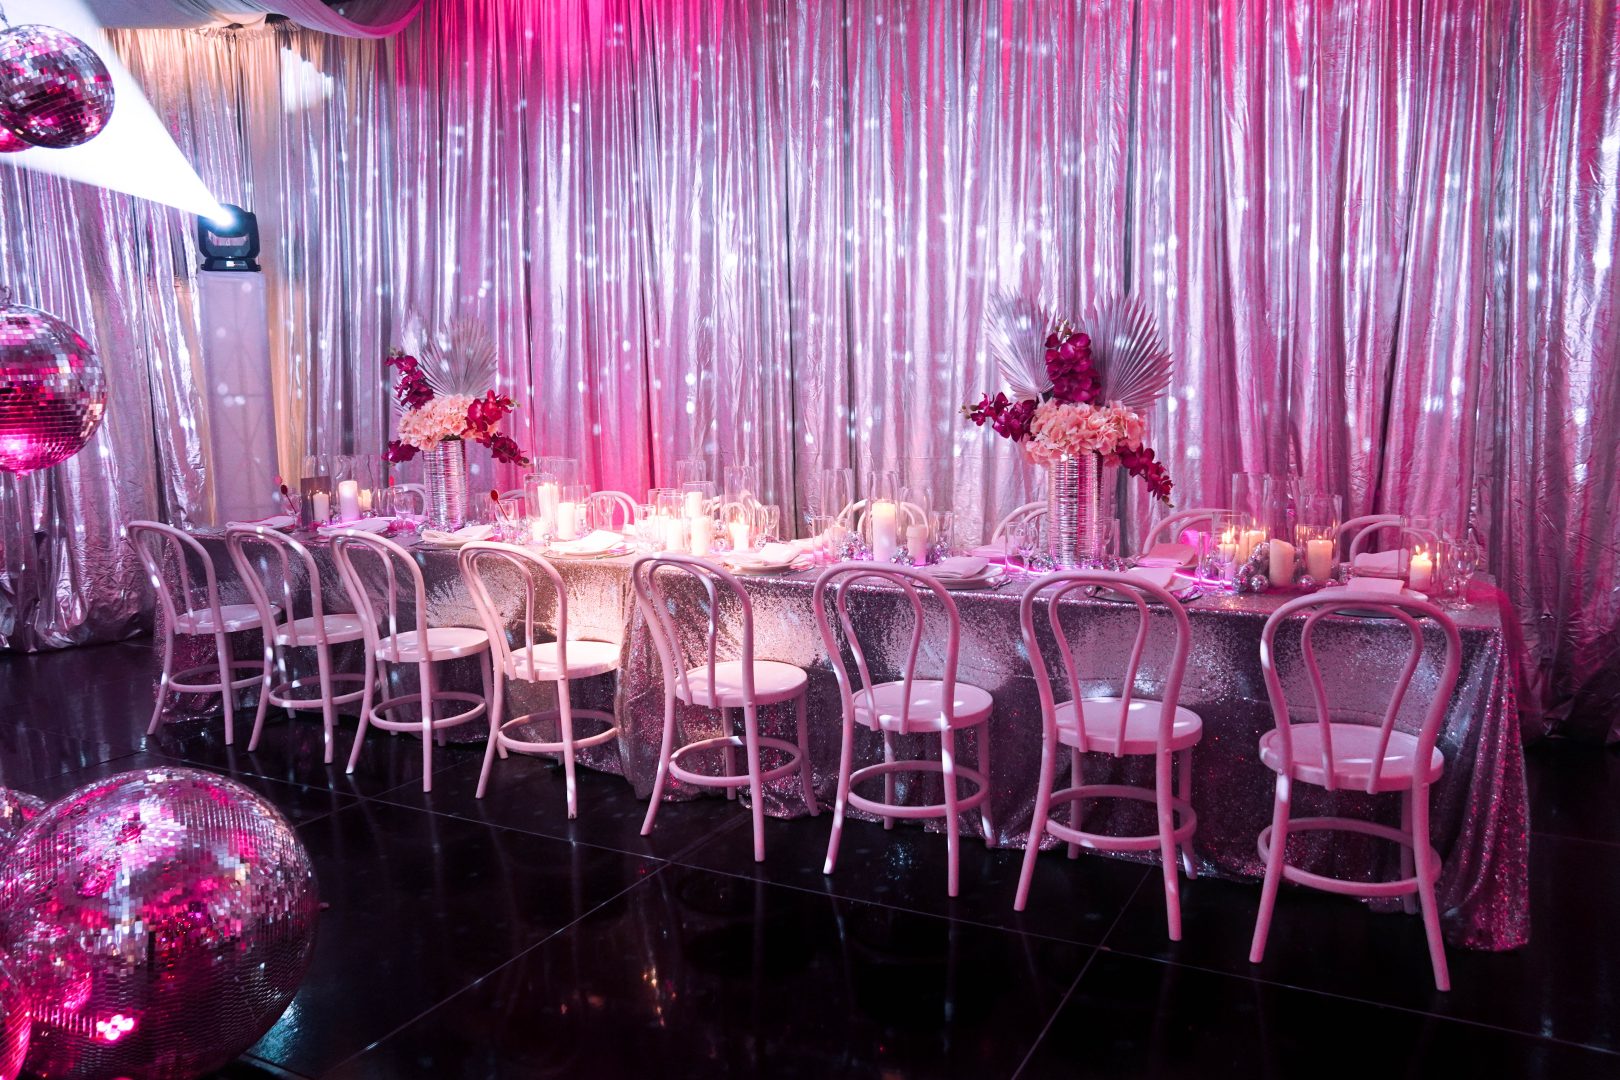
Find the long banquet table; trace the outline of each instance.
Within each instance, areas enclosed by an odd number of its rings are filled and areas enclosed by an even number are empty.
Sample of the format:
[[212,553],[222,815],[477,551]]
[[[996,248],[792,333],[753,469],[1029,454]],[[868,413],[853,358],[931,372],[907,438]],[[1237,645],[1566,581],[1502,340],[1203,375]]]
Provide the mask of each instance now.
[[[1439,738],[1447,769],[1433,791],[1433,840],[1444,861],[1439,892],[1447,938],[1453,945],[1490,950],[1512,949],[1528,941],[1528,813],[1510,647],[1498,592],[1476,584],[1474,609],[1454,612],[1463,640],[1462,671]],[[1187,606],[1193,639],[1180,703],[1202,717],[1204,736],[1194,752],[1193,804],[1199,818],[1195,843],[1204,871],[1243,879],[1262,875],[1255,837],[1270,820],[1274,776],[1257,759],[1257,740],[1272,726],[1257,646],[1264,619],[1288,597],[1275,594],[1202,597]],[[991,801],[997,844],[1022,847],[1032,812],[1040,749],[1039,699],[1019,631],[1017,584],[993,590],[957,592],[962,631],[958,678],[993,694]],[[568,588],[572,635],[623,642],[622,672],[575,697],[617,711],[622,738],[581,755],[584,765],[622,775],[646,799],[655,773],[664,709],[661,669],[647,629],[632,599],[628,557],[556,561]],[[835,791],[841,720],[837,688],[811,607],[814,572],[745,579],[754,617],[756,657],[792,663],[808,670],[811,751],[817,796],[829,807]],[[1397,624],[1348,616],[1324,623],[1317,643],[1334,703],[1375,721],[1410,640]],[[1089,692],[1121,678],[1136,622],[1135,609],[1102,599],[1073,600],[1065,612]],[[1290,838],[1290,859],[1338,876],[1395,876],[1394,846],[1339,832]],[[876,678],[893,675],[909,638],[909,617],[894,590],[871,586],[852,599],[852,610],[877,647],[864,640]],[[476,626],[478,621],[453,551],[416,548],[427,584],[428,624]],[[1296,787],[1295,816],[1342,810],[1397,823],[1395,797]],[[1437,676],[1434,649],[1428,650],[1399,723],[1411,730]],[[766,812],[786,818],[807,813],[792,776],[768,785]],[[681,743],[719,733],[719,718],[706,710],[682,708],[677,715]],[[1130,804],[1090,808],[1110,818],[1101,828],[1151,833],[1151,820]],[[1090,756],[1087,777],[1147,779],[1140,763]],[[242,596],[219,536],[203,534],[231,600]],[[310,539],[328,598],[344,594],[325,542]],[[762,733],[794,739],[791,707],[763,710]],[[518,686],[509,716],[545,705],[551,691]],[[1153,695],[1164,656],[1150,646],[1137,690]],[[937,675],[943,652],[940,637],[927,639],[919,674]],[[707,794],[671,781],[665,789],[669,800]],[[877,759],[881,744],[872,736],[861,742],[857,758]],[[1279,636],[1280,655],[1298,644],[1286,629]],[[737,613],[722,609],[722,624],[734,634]],[[478,683],[473,665],[462,661],[466,686]],[[1309,702],[1303,687],[1289,687],[1291,701]],[[969,738],[962,754],[971,761],[978,748]],[[702,620],[689,620],[689,633],[702,634]],[[482,724],[461,730],[481,739]]]

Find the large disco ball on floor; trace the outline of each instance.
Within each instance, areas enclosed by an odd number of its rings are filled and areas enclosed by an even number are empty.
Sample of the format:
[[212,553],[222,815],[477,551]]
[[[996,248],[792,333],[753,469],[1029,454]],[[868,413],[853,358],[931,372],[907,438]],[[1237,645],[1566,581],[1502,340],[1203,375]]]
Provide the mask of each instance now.
[[0,470],[24,474],[61,462],[79,451],[99,426],[105,411],[107,393],[104,372],[91,346],[72,328],[50,314],[25,305],[11,303],[9,291],[0,286]]
[[27,1071],[48,1078],[175,1080],[198,1077],[224,1066],[254,1044],[280,1016],[298,988],[311,959],[318,908],[313,866],[291,826],[266,800],[234,781],[196,769],[163,768],[122,773],[86,786],[52,804],[26,826],[0,867],[0,948],[11,956],[11,970],[28,989],[33,1008]]
[[111,75],[97,54],[80,39],[50,26],[32,24],[0,28],[0,124],[29,144],[55,149],[77,146],[95,137],[109,121],[116,101]]

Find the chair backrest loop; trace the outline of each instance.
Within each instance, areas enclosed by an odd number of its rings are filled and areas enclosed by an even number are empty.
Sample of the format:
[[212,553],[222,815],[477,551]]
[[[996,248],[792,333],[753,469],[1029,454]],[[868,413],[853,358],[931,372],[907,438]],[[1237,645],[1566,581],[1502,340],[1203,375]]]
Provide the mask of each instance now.
[[[379,626],[386,626],[388,638],[396,638],[401,632],[401,579],[408,585],[414,610],[410,625],[425,656],[428,638],[426,585],[421,568],[409,550],[383,536],[353,529],[331,532],[331,547],[340,575],[365,626],[368,648],[376,649],[380,641]],[[383,586],[380,609],[367,585],[360,569],[369,558],[382,570]],[[397,656],[387,658],[398,663]]]
[[[224,627],[214,563],[206,548],[193,537],[178,528],[154,521],[139,520],[127,524],[126,536],[143,565],[169,626],[174,627],[179,616],[194,613],[200,608],[208,611],[216,628]],[[192,564],[201,568],[203,580],[200,588],[193,581]]]
[[[726,569],[695,557],[672,553],[641,556],[631,565],[632,586],[651,633],[663,670],[666,689],[688,700],[692,699],[688,670],[700,666],[705,668],[711,694],[717,695],[721,604],[722,591],[738,604],[742,697],[751,702],[755,697],[753,666],[754,640],[752,605],[740,581]],[[682,576],[701,585],[707,600],[706,636],[703,665],[689,663],[675,614],[686,601],[673,587]]]
[[567,680],[568,605],[566,585],[554,565],[542,556],[521,546],[485,541],[464,544],[459,553],[460,571],[494,650],[495,666],[509,678],[519,678],[516,659],[507,631],[509,616],[490,588],[492,573],[501,572],[515,576],[521,605],[521,627],[523,655],[534,657],[537,600],[549,589],[555,601],[555,637],[561,679]]

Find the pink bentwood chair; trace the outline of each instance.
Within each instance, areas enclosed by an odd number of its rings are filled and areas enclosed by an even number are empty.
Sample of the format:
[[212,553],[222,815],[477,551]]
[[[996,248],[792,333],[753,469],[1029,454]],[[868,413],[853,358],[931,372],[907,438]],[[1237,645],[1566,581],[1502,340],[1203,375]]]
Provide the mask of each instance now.
[[[1190,878],[1197,875],[1191,847],[1197,821],[1190,799],[1192,749],[1201,740],[1202,718],[1177,704],[1189,653],[1190,627],[1184,607],[1163,587],[1125,574],[1080,570],[1053,574],[1031,583],[1020,604],[1022,635],[1036,678],[1043,716],[1043,747],[1036,802],[1014,907],[1024,910],[1042,837],[1049,834],[1068,843],[1070,859],[1082,848],[1118,851],[1160,850],[1169,939],[1181,940],[1178,856]],[[1081,679],[1071,643],[1060,622],[1060,602],[1073,593],[1096,587],[1135,605],[1139,623],[1117,696],[1081,698]],[[1081,798],[1129,798],[1155,804],[1158,829],[1152,834],[1120,837],[1081,830]],[[1156,780],[1152,789],[1128,785],[1083,784],[1081,755],[1090,752],[1124,756],[1153,756]],[[1168,615],[1172,636],[1171,659],[1162,679],[1163,694],[1157,701],[1134,693],[1149,632],[1150,604],[1161,605]],[[1044,592],[1050,635],[1056,642],[1071,699],[1058,704],[1035,624],[1034,609]],[[1070,787],[1053,792],[1057,759],[1063,746],[1070,749]],[[1050,818],[1053,803],[1070,803],[1070,822],[1065,826]],[[1179,752],[1179,792],[1171,787]]]
[[992,531],[988,543],[992,546],[997,545],[1007,533],[1017,525],[1026,521],[1045,519],[1049,505],[1043,500],[1024,503],[1011,511],[999,521]]
[[638,505],[632,497],[625,492],[614,490],[600,490],[588,495],[586,501],[587,520],[592,528],[610,529],[623,532],[629,530],[637,523],[639,515]]
[[1349,534],[1351,538],[1345,560],[1353,565],[1357,555],[1364,552],[1368,543],[1381,531],[1392,528],[1399,529],[1402,523],[1402,516],[1394,514],[1373,514],[1348,519],[1339,525],[1334,532],[1336,542]]
[[[1258,851],[1267,867],[1250,957],[1253,964],[1262,961],[1278,888],[1282,879],[1332,892],[1364,897],[1419,897],[1437,989],[1450,989],[1435,891],[1441,860],[1429,840],[1429,787],[1443,775],[1444,757],[1435,744],[1460,668],[1460,638],[1454,623],[1434,604],[1402,597],[1335,597],[1332,590],[1289,601],[1268,617],[1261,638],[1261,661],[1276,726],[1259,741],[1261,762],[1277,774],[1273,823],[1259,834]],[[1312,636],[1323,618],[1347,607],[1396,620],[1408,630],[1413,645],[1380,723],[1372,724],[1333,719]],[[1313,874],[1285,862],[1285,846],[1290,831],[1345,830],[1401,844],[1401,879],[1381,882],[1357,882]],[[1291,785],[1296,781],[1334,790],[1401,793],[1401,829],[1360,819],[1333,816],[1290,820]],[[1275,637],[1280,625],[1303,613],[1300,652],[1309,677],[1316,720],[1306,723],[1293,722],[1278,669]],[[1395,723],[1425,650],[1422,620],[1431,620],[1445,640],[1444,656],[1430,703],[1416,734],[1395,729]]]
[[[650,835],[668,776],[696,786],[722,787],[733,800],[739,787],[747,785],[750,791],[756,861],[764,861],[762,784],[797,771],[810,815],[818,815],[809,752],[806,707],[807,675],[792,664],[755,659],[752,605],[737,577],[722,568],[690,556],[667,554],[639,557],[632,566],[632,584],[661,661],[665,689],[665,716],[659,763],[650,803],[641,834]],[[740,738],[730,733],[674,748],[677,702],[718,711],[724,723],[730,709],[742,710],[744,735]],[[682,620],[691,625],[691,612],[680,612],[681,605],[667,587],[682,574],[700,584],[707,598],[705,662],[691,665],[679,627]],[[759,735],[757,713],[761,706],[793,700],[796,708],[797,744]],[[719,660],[720,612],[722,591],[736,603],[740,623],[726,631],[739,639],[740,660]],[[683,758],[712,749],[723,750],[724,772],[718,776],[693,772],[683,766]],[[784,753],[788,759],[784,764],[763,772],[759,755],[763,746]],[[738,776],[735,757],[740,747],[747,757],[746,776]]]
[[1179,543],[1183,534],[1190,528],[1202,525],[1204,531],[1213,532],[1215,523],[1221,515],[1229,512],[1222,509],[1204,507],[1175,512],[1167,515],[1149,530],[1141,544],[1141,552],[1146,553],[1159,543]]
[[[390,731],[420,731],[423,745],[423,792],[431,792],[432,773],[431,756],[435,736],[443,743],[443,730],[474,720],[486,711],[493,680],[487,634],[482,629],[426,626],[427,595],[421,569],[406,549],[382,536],[351,529],[332,532],[332,551],[345,585],[356,606],[364,628],[366,647],[374,658],[388,664],[415,664],[418,672],[419,692],[407,695],[387,697],[361,715],[346,772],[354,772],[369,724]],[[478,656],[485,694],[439,690],[434,665],[447,660]],[[385,587],[381,610],[367,588],[356,560],[374,559],[382,571]],[[412,591],[414,618],[401,629],[399,580],[402,572]],[[434,717],[438,703],[462,703],[469,707],[447,717]],[[420,721],[400,720],[396,710],[414,704],[420,707]]]
[[[234,526],[226,529],[227,550],[265,626],[274,626],[274,633],[265,634],[267,661],[273,656],[279,680],[267,690],[270,703],[287,710],[290,717],[300,710],[321,710],[324,727],[324,762],[333,762],[337,706],[360,701],[362,714],[369,710],[375,683],[374,656],[367,650],[363,673],[333,673],[331,646],[364,639],[366,631],[362,618],[354,613],[326,613],[319,568],[309,551],[299,541],[263,526]],[[317,666],[313,697],[309,680],[288,677],[288,649],[313,648]],[[295,596],[307,581],[311,615],[295,618]],[[255,751],[261,736],[264,715],[260,712],[248,748]],[[359,683],[359,689],[337,694],[335,683]],[[286,621],[276,625],[278,611],[286,613]],[[270,597],[270,587],[279,594],[279,604]]]
[[[834,870],[847,807],[883,817],[885,829],[892,829],[895,818],[945,818],[948,859],[948,896],[958,895],[960,813],[979,807],[985,842],[992,843],[994,834],[989,797],[991,772],[988,721],[994,704],[989,692],[957,681],[960,622],[957,606],[948,592],[929,574],[911,568],[849,561],[829,567],[817,579],[812,596],[816,617],[840,691],[844,723],[836,803],[824,874]],[[865,581],[898,587],[911,608],[913,624],[901,679],[876,682],[848,609],[849,589]],[[948,623],[941,678],[927,681],[916,676],[926,623],[923,594],[936,600]],[[896,772],[939,772],[942,778],[944,804],[904,805],[896,802]],[[896,761],[893,737],[914,733],[939,734],[942,754],[939,761]],[[882,734],[884,762],[853,770],[854,745],[857,725]],[[958,765],[954,733],[965,728],[977,728],[977,770]],[[829,599],[854,661],[856,683],[852,678],[828,615]],[[886,784],[882,801],[855,794],[853,786],[880,775]],[[959,796],[959,780],[972,782],[976,789],[965,798]]]
[[[155,706],[147,734],[156,734],[169,693],[221,693],[226,745],[234,742],[234,691],[258,684],[260,688],[254,731],[260,730],[267,705],[271,664],[271,647],[267,636],[261,661],[233,661],[229,635],[265,628],[265,618],[254,604],[221,604],[215,568],[207,550],[191,536],[171,526],[151,521],[131,521],[126,532],[154,589],[163,614],[163,660]],[[173,672],[174,652],[177,634],[195,637],[213,636],[216,652],[215,662]],[[201,569],[203,580],[200,586],[193,579],[193,563]],[[185,681],[211,673],[215,677],[209,682]],[[253,673],[236,679],[238,669]]]
[[[561,753],[563,757],[568,818],[577,818],[576,751],[616,739],[621,730],[612,712],[572,708],[570,681],[610,673],[620,668],[621,642],[569,638],[567,590],[559,573],[548,560],[519,546],[478,541],[462,547],[459,558],[460,569],[491,643],[495,672],[489,717],[490,735],[475,797],[483,799],[496,753],[504,758],[510,749],[526,754]],[[557,708],[518,716],[503,723],[504,685],[507,679],[536,683],[551,682],[556,686]],[[517,584],[509,602],[521,617],[521,647],[514,648],[507,636],[508,618],[490,590],[490,578]],[[528,740],[507,732],[534,721],[556,719],[561,739],[557,741]],[[544,603],[548,591],[555,604],[554,641],[537,641],[535,636],[537,599]],[[583,738],[574,737],[574,720],[579,717],[605,721],[606,729]]]

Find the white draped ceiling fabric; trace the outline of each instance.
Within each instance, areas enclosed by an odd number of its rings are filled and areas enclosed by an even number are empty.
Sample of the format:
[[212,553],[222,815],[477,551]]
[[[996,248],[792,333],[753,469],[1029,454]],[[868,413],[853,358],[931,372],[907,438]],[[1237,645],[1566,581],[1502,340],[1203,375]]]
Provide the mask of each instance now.
[[[519,439],[538,453],[580,456],[593,483],[641,492],[687,456],[758,465],[771,496],[802,513],[820,467],[897,468],[972,525],[1038,492],[1041,479],[1008,446],[961,422],[956,408],[997,382],[982,348],[981,311],[993,289],[1042,289],[1072,310],[1099,293],[1136,291],[1156,313],[1177,361],[1173,393],[1150,420],[1184,505],[1224,502],[1233,471],[1289,472],[1344,496],[1348,513],[1404,509],[1477,525],[1527,635],[1527,726],[1604,737],[1620,708],[1620,483],[1612,422],[1620,396],[1620,326],[1612,261],[1620,152],[1620,16],[1614,6],[1574,0],[994,2],[655,0],[429,0],[401,34],[375,41],[290,27],[124,33],[117,42],[220,197],[258,210],[264,227],[284,466],[303,452],[378,451],[391,425],[381,359],[409,316],[482,318],[498,335],[504,387],[520,400]],[[2,484],[29,524],[6,524],[0,643],[30,648],[122,633],[140,616],[136,575],[115,542],[117,521],[162,510],[176,519],[231,463],[207,460],[186,223],[167,211],[0,170],[0,269],[23,293],[91,332],[114,369],[114,405],[98,447],[48,476]],[[1126,519],[1140,529],[1148,508],[1126,488]]]
[[252,23],[272,14],[286,16],[303,27],[330,34],[364,38],[387,38],[400,32],[417,16],[423,0],[348,0],[330,5],[320,0],[87,0],[89,8],[107,28],[190,28]]

